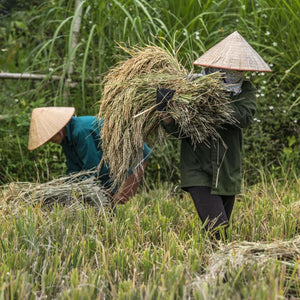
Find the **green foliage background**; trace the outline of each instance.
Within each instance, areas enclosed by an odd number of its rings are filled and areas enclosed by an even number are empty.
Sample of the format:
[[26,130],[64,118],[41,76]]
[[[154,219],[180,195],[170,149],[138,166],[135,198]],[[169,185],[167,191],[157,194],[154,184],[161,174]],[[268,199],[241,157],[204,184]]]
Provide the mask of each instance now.
[[[198,68],[193,69],[192,62],[209,48],[232,32],[238,30],[271,66],[273,72],[269,74],[247,74],[257,87],[258,112],[253,126],[246,131],[244,165],[247,180],[251,183],[256,182],[259,175],[259,170],[268,168],[274,173],[284,165],[292,165],[295,170],[299,170],[299,97],[300,57],[298,29],[300,25],[300,0],[237,0],[233,1],[189,0],[114,0],[108,1],[88,0],[82,1],[82,22],[77,45],[73,53],[70,48],[74,18],[78,11],[74,11],[75,1],[69,0],[31,1],[25,5],[23,1],[1,1],[0,30],[0,65],[3,72],[28,72],[66,76],[68,65],[75,56],[74,72],[71,79],[79,82],[74,88],[66,88],[64,80],[58,81],[47,80],[41,81],[9,80],[1,80],[0,114],[10,117],[0,119],[0,183],[18,180],[45,180],[64,173],[64,158],[58,147],[46,145],[32,152],[27,151],[28,133],[31,112],[34,107],[53,105],[74,105],[78,115],[98,114],[101,89],[100,83],[103,75],[124,56],[117,47],[117,43],[128,45],[143,45],[150,42],[163,45],[178,52],[178,56],[187,69],[198,73]],[[146,174],[151,184],[161,180],[170,180],[177,183],[179,179],[178,168],[178,143],[171,139],[162,149],[150,140],[149,143],[155,150]]]

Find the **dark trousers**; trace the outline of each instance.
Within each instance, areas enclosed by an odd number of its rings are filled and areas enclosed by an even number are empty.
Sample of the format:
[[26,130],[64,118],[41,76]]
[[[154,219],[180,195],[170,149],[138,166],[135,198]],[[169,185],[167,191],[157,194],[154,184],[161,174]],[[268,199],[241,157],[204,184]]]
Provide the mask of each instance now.
[[214,233],[215,238],[220,239],[220,232],[215,230],[215,228],[221,225],[225,228],[227,228],[229,223],[230,218],[233,208],[235,199],[235,195],[227,196],[216,195],[212,195],[210,187],[200,186],[193,186],[186,189],[191,195],[195,206],[199,216],[202,222],[206,224],[205,229]]

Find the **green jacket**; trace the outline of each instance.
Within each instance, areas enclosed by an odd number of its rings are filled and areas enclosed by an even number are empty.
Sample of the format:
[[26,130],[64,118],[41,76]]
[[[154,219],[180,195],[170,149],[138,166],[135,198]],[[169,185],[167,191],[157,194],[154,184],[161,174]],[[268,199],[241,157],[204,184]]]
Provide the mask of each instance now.
[[[184,190],[188,187],[195,186],[207,186],[211,187],[211,193],[219,195],[234,195],[240,192],[241,188],[241,155],[243,140],[242,133],[242,129],[248,126],[252,123],[256,108],[256,103],[255,90],[249,81],[245,81],[242,86],[242,91],[239,95],[231,97],[233,101],[231,104],[234,111],[233,115],[239,123],[236,125],[223,124],[225,125],[218,131],[221,137],[216,140],[210,139],[210,148],[203,143],[192,146],[190,138],[185,138],[181,139],[181,186]],[[178,137],[179,128],[175,121],[164,126],[167,132]]]

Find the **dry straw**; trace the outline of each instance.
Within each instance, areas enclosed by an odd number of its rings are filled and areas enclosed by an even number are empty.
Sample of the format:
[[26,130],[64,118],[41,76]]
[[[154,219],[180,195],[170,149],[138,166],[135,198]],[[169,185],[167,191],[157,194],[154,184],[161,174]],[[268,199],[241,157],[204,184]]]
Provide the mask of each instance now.
[[245,241],[232,243],[225,245],[220,244],[219,250],[212,254],[209,258],[209,262],[205,273],[195,284],[211,283],[214,279],[222,279],[228,270],[239,270],[245,266],[257,265],[261,267],[274,260],[281,262],[284,264],[295,266],[299,262],[300,256],[300,235],[293,237],[293,239],[285,241],[263,242],[249,242]]
[[104,124],[101,132],[103,153],[103,162],[109,163],[112,179],[117,183],[121,183],[125,178],[129,169],[137,166],[142,159],[142,151],[143,143],[151,133],[156,136],[156,141],[162,141],[163,132],[160,122],[159,112],[156,111],[156,90],[161,87],[175,89],[176,93],[168,105],[167,110],[179,125],[181,137],[190,137],[194,145],[199,142],[208,142],[210,137],[218,138],[217,128],[226,123],[233,123],[228,95],[220,79],[221,75],[217,73],[199,78],[193,81],[187,79],[188,72],[178,61],[176,56],[161,47],[151,45],[141,48],[137,47],[129,48],[120,47],[131,57],[122,61],[105,76],[103,82],[103,96],[100,103],[99,117],[104,119]]
[[63,177],[44,183],[16,182],[6,185],[1,188],[2,196],[6,203],[11,203],[18,206],[22,203],[30,205],[39,205],[52,206],[56,204],[62,205],[68,207],[82,207],[86,204],[92,205],[98,209],[102,209],[111,203],[109,194],[101,187],[95,176],[90,176],[92,172],[81,172],[76,174]]

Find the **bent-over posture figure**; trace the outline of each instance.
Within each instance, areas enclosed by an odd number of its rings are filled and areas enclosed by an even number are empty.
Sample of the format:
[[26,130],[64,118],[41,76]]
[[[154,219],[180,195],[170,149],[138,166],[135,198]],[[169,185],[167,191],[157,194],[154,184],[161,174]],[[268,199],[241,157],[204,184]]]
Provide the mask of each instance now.
[[[104,120],[93,116],[85,116],[77,117],[73,116],[75,109],[72,107],[46,107],[33,109],[31,120],[28,149],[33,150],[50,141],[61,145],[66,158],[67,170],[67,174],[83,171],[91,170],[97,168],[102,158],[103,152],[101,146],[101,130]],[[103,164],[98,172],[97,177],[101,185],[105,188],[110,190],[113,196],[113,202],[119,204],[125,204],[131,197],[135,195],[139,184],[143,176],[151,151],[148,146],[144,143],[143,154],[144,158],[135,171],[128,170],[128,176],[124,183],[119,188],[111,189],[113,183],[110,178],[108,165]]]

